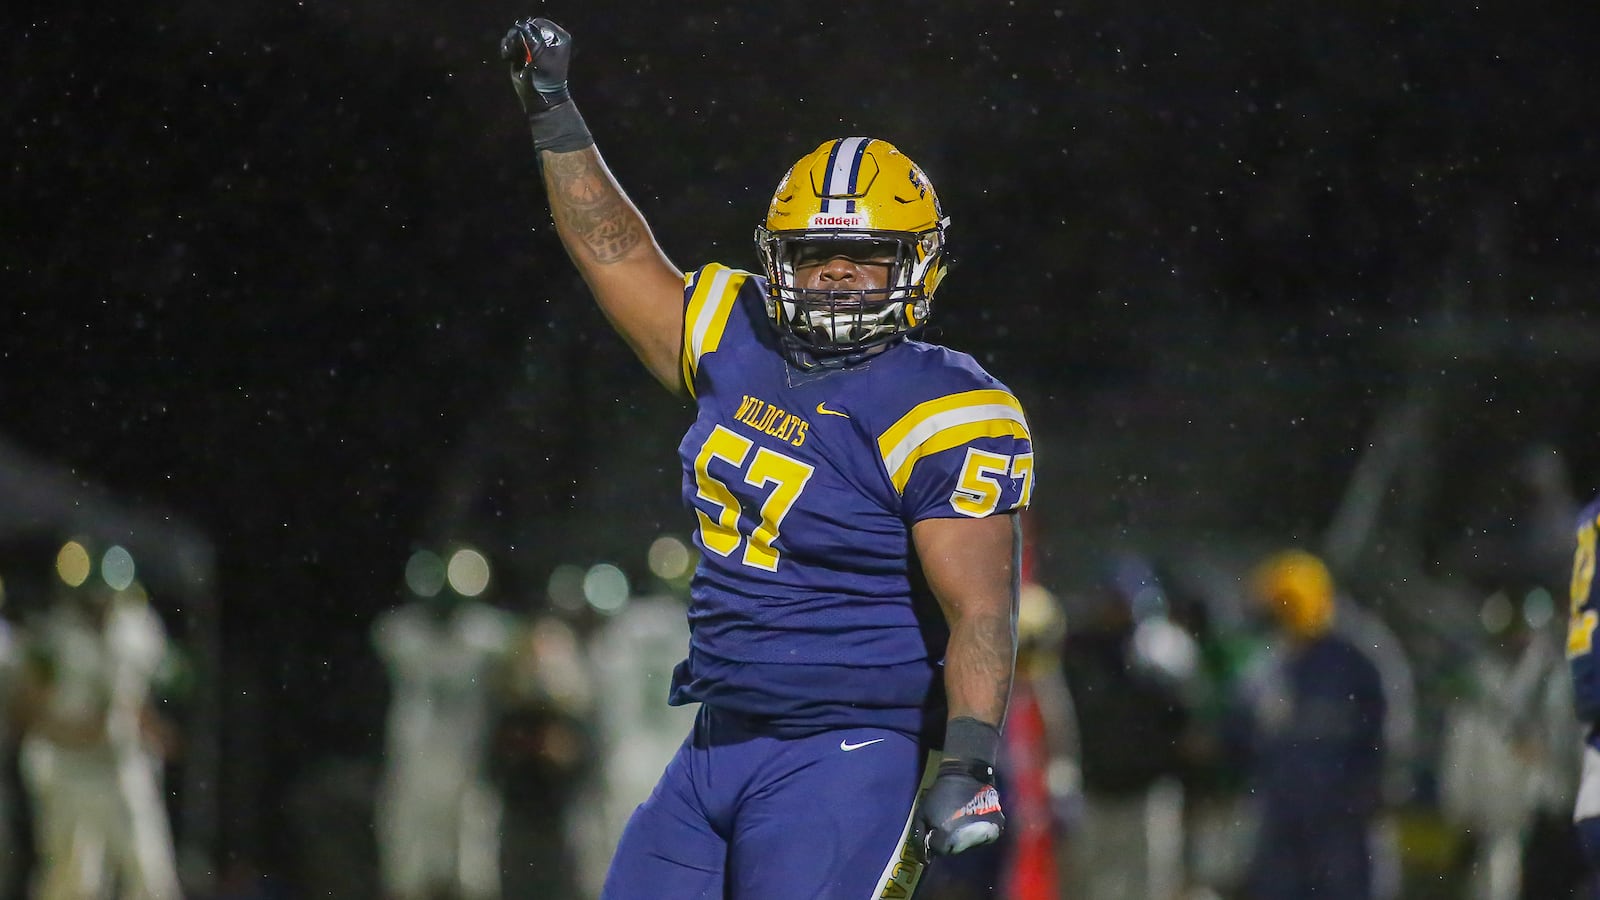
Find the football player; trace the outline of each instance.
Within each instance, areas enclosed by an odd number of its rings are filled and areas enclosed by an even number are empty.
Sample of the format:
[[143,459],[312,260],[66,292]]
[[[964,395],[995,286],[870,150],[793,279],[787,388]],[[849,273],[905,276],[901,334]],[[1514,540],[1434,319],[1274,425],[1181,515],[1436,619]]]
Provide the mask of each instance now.
[[1600,527],[1600,498],[1595,498],[1580,514],[1577,525],[1576,544],[1570,589],[1570,613],[1566,654],[1569,661],[1577,717],[1587,726],[1579,786],[1574,809],[1574,820],[1584,852],[1592,869],[1600,869],[1600,663],[1595,654],[1596,627],[1600,622],[1600,606],[1592,589],[1595,572],[1597,532]]
[[114,885],[118,896],[173,900],[182,896],[163,782],[164,761],[178,734],[160,713],[157,697],[177,659],[162,621],[137,582],[131,582],[132,562],[127,560],[127,581],[94,568],[83,544],[73,540],[63,547],[60,560],[76,559],[89,577],[68,578],[73,566],[57,563],[63,579],[54,586],[52,603],[33,630],[25,652],[26,661],[13,703],[21,734],[18,765],[31,804],[37,864],[31,876],[30,896],[47,898],[108,897]]
[[559,237],[603,311],[652,375],[671,391],[694,399],[697,414],[680,444],[684,499],[696,518],[702,560],[691,585],[689,654],[674,672],[670,703],[701,705],[691,733],[623,832],[606,880],[607,898],[682,897],[786,898],[910,896],[927,856],[955,853],[996,839],[1004,821],[992,774],[1014,670],[1019,511],[1032,492],[1033,452],[1028,423],[1015,396],[969,356],[918,339],[946,270],[944,213],[924,171],[888,142],[862,137],[829,139],[800,159],[781,180],[756,236],[762,274],[711,264],[684,273],[668,260],[604,163],[567,87],[572,36],[541,17],[520,21],[502,38],[501,51],[526,114]]
[[386,716],[383,782],[376,798],[375,821],[380,876],[386,900],[425,900],[432,897],[490,900],[501,896],[500,851],[503,800],[488,774],[488,761],[494,724],[505,703],[519,625],[509,612],[459,594],[447,586],[382,612],[372,625],[371,642],[390,679],[390,702]]
[[1249,795],[1256,806],[1257,839],[1249,866],[1249,897],[1265,900],[1295,900],[1311,896],[1366,900],[1375,894],[1371,836],[1374,819],[1381,811],[1387,704],[1382,677],[1367,651],[1335,629],[1338,604],[1334,578],[1319,556],[1295,548],[1267,556],[1252,571],[1247,588],[1254,615],[1263,616],[1272,629],[1267,656],[1242,686],[1249,706],[1241,733],[1248,756]]

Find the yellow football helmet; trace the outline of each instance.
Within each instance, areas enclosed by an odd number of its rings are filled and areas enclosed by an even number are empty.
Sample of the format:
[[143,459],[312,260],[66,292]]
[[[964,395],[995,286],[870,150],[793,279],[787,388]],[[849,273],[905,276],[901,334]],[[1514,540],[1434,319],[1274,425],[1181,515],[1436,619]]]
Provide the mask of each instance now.
[[[886,141],[863,137],[830,139],[798,161],[783,178],[773,196],[764,224],[756,229],[756,240],[768,281],[767,312],[787,344],[826,358],[855,353],[890,341],[923,325],[929,316],[933,293],[945,275],[944,233],[947,223],[933,188],[919,166]],[[858,241],[894,259],[887,288],[874,290],[803,289],[796,284],[794,263],[809,241]]]
[[1302,550],[1287,550],[1272,555],[1256,566],[1251,575],[1251,594],[1286,631],[1300,638],[1314,638],[1328,631],[1334,618],[1335,590],[1331,574],[1320,558]]

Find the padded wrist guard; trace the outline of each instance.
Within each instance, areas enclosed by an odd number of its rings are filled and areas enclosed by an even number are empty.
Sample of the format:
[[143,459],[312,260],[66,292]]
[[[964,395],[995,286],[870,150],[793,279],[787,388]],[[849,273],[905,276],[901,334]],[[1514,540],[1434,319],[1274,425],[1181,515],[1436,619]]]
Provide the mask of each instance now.
[[992,767],[998,756],[1000,741],[1000,732],[998,728],[975,718],[962,716],[948,721],[944,745],[944,753],[946,757],[958,759],[966,763],[980,763]]
[[546,150],[562,153],[580,150],[594,144],[594,140],[575,104],[569,100],[549,109],[530,114],[528,118],[536,151]]

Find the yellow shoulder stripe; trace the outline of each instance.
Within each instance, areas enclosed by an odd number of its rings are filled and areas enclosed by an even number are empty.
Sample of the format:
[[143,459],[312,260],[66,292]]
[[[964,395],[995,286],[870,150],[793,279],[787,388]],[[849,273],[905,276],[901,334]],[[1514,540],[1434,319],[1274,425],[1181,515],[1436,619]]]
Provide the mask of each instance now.
[[1005,390],[987,389],[956,393],[925,402],[916,406],[879,437],[878,449],[897,492],[903,491],[917,462],[922,458],[982,437],[1014,437],[1025,440],[1032,440],[1020,402]]
[[750,273],[713,263],[686,277],[686,288],[693,284],[694,288],[686,306],[682,358],[683,377],[691,397],[695,396],[694,384],[700,360],[704,355],[717,349],[738,293]]

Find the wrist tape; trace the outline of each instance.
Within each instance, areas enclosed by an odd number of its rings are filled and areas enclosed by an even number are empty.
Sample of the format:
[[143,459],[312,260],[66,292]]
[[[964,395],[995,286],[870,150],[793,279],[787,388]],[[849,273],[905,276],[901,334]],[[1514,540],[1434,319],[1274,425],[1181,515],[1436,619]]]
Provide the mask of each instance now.
[[947,756],[970,762],[980,762],[992,766],[999,754],[1000,732],[998,728],[971,717],[961,716],[948,721],[943,753]]
[[528,117],[536,151],[549,151],[563,153],[584,149],[595,142],[575,104],[569,100],[547,110],[532,114]]

